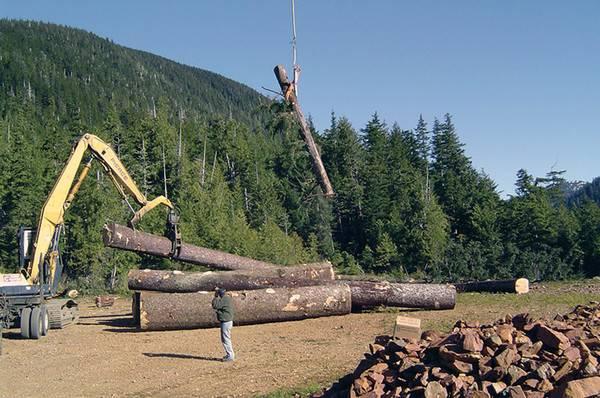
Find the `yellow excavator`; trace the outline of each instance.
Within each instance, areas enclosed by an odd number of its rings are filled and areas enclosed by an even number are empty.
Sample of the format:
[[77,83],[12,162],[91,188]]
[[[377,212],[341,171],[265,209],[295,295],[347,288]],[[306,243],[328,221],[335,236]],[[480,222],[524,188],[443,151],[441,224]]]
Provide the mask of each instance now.
[[[78,320],[78,308],[76,302],[70,298],[57,298],[57,290],[63,266],[59,253],[59,240],[63,227],[65,210],[69,207],[91,167],[92,160],[96,159],[102,166],[135,215],[129,223],[133,227],[148,212],[161,204],[169,209],[167,220],[167,234],[173,243],[173,251],[179,250],[181,239],[177,226],[179,218],[172,203],[165,196],[159,196],[150,201],[140,191],[113,149],[98,137],[91,134],[84,134],[76,143],[66,164],[48,197],[42,209],[36,230],[21,227],[19,231],[19,257],[21,272],[14,274],[0,274],[0,341],[2,327],[7,328],[20,325],[21,335],[25,338],[38,339],[46,334],[49,328],[61,328]],[[91,151],[91,157],[78,174],[81,163],[87,151]],[[131,196],[141,207],[136,212],[126,199]]]

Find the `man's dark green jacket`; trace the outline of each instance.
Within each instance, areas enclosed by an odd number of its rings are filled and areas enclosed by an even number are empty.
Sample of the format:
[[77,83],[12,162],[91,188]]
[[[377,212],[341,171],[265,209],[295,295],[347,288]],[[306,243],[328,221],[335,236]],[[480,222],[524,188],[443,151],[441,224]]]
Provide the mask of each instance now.
[[212,302],[212,308],[216,310],[217,317],[220,322],[226,322],[233,321],[234,316],[234,312],[232,300],[229,296],[226,295],[222,297],[215,297]]

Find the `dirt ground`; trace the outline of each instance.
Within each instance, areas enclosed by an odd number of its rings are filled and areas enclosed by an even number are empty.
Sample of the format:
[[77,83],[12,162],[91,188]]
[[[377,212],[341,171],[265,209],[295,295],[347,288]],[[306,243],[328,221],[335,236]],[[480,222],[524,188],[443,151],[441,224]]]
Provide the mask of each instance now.
[[79,325],[70,326],[63,330],[50,330],[49,335],[38,341],[19,339],[18,330],[4,331],[4,355],[0,357],[0,397],[192,397],[251,397],[287,388],[317,383],[326,385],[354,368],[376,335],[391,333],[395,316],[399,313],[422,318],[424,327],[448,331],[456,319],[490,321],[508,313],[529,312],[536,316],[550,316],[591,300],[600,300],[600,283],[588,281],[574,284],[550,284],[522,296],[469,294],[460,294],[456,309],[449,311],[384,311],[283,323],[233,327],[233,338],[237,360],[229,364],[217,361],[223,354],[217,329],[159,332],[139,332],[131,327],[130,300],[120,297],[113,308],[97,309],[89,298],[80,304],[81,318]]

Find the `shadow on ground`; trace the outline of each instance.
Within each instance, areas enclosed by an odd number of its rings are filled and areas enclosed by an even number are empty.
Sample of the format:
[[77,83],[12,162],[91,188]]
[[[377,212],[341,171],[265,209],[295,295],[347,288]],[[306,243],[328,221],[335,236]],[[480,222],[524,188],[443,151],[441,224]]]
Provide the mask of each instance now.
[[199,356],[186,354],[172,353],[143,353],[144,356],[155,358],[154,357],[168,358],[191,359],[209,361],[223,362],[221,358],[209,357]]

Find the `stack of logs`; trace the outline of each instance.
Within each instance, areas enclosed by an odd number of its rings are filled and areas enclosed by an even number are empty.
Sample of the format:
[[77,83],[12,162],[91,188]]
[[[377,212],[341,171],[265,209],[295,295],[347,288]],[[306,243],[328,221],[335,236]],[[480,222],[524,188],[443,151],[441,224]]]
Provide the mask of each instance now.
[[203,265],[228,272],[207,272],[185,273],[178,271],[136,270],[131,271],[128,278],[129,288],[134,291],[133,311],[134,317],[140,328],[146,330],[161,330],[212,327],[218,324],[211,306],[214,289],[218,287],[227,289],[233,300],[236,324],[250,324],[348,314],[352,311],[384,305],[408,308],[447,309],[455,308],[456,290],[453,285],[395,283],[337,279],[330,262],[283,267],[184,243],[177,255],[171,257],[171,242],[166,238],[138,231],[116,224],[109,224],[104,227],[103,239],[107,246]]
[[600,305],[596,301],[586,306],[579,306],[566,315],[557,315],[552,321],[540,320],[535,321],[527,314],[508,316],[489,325],[480,325],[476,322],[457,322],[452,333],[443,337],[434,332],[424,332],[419,340],[394,339],[388,336],[379,336],[355,371],[335,384],[331,389],[313,397],[416,397],[435,398],[458,397],[487,397],[502,396],[516,398],[568,397],[585,397],[600,396],[600,381],[598,361],[600,357]]

